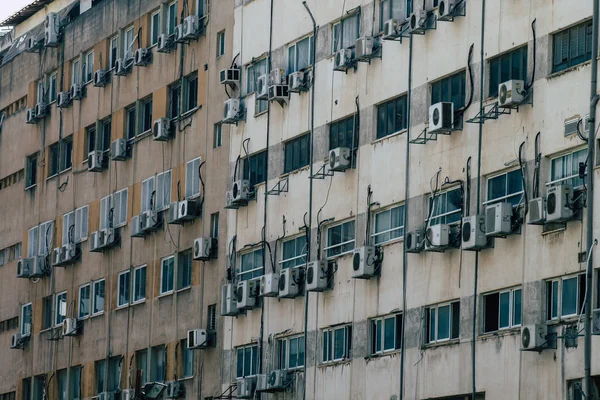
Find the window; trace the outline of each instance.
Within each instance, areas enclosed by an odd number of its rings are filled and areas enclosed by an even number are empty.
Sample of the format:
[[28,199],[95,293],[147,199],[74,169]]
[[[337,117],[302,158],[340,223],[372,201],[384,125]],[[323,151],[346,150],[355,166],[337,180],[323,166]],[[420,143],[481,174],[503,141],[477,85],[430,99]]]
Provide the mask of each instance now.
[[310,134],[305,134],[297,138],[291,140],[285,143],[285,163],[284,172],[287,173],[309,165],[310,151]]
[[579,315],[583,309],[586,283],[585,278],[585,274],[580,274],[571,276],[554,279],[546,282],[547,320],[553,320],[571,317]]
[[377,213],[374,215],[375,223],[375,229],[372,235],[375,244],[378,245],[404,236],[404,229],[405,205],[399,205]]
[[175,28],[177,25],[177,1],[173,1],[168,5],[167,14],[167,33],[170,35],[174,34],[175,30]]
[[217,33],[217,52],[216,56],[219,57],[223,55],[224,55],[226,42],[225,41],[225,30],[224,30]]
[[455,112],[460,109],[465,105],[465,84],[466,78],[465,71],[460,71],[460,72],[438,81],[431,84],[431,104],[435,104],[439,102],[452,102],[454,105],[454,110]]
[[460,187],[446,192],[439,193],[433,198],[429,199],[430,207],[431,225],[442,224],[450,224],[460,222],[462,217],[462,193]]
[[192,255],[191,250],[179,253],[178,258],[177,273],[178,271],[177,284],[177,289],[180,290],[191,286],[192,270]]
[[[92,125],[86,129],[87,154],[89,154],[97,149],[96,142],[96,125]],[[86,155],[83,156],[86,157]]]
[[58,399],[61,400],[68,400],[68,396],[67,389],[68,389],[67,380],[68,376],[67,375],[67,369],[62,369],[57,372],[58,386]]
[[[256,91],[258,87],[258,80],[260,76],[267,74],[267,59],[262,59],[255,62],[247,67],[247,94],[250,94]],[[255,115],[263,112],[267,110],[268,106],[268,100],[255,100]]]
[[20,332],[22,336],[27,336],[31,334],[32,328],[32,303],[29,303],[22,306],[21,305],[20,323],[21,321]]
[[483,307],[484,313],[483,322],[484,326],[483,329],[484,333],[490,332],[516,327],[521,325],[522,309],[522,288],[514,288],[484,295],[483,298]]
[[197,197],[200,195],[200,170],[201,158],[199,157],[189,161],[186,165],[186,188],[185,195],[186,199],[189,199]]
[[90,303],[91,285],[87,284],[79,287],[79,295],[78,318],[80,319],[87,318],[90,314]]
[[96,389],[96,393],[99,394],[105,391],[106,390],[105,385],[105,376],[106,360],[103,359],[95,362]]
[[312,65],[312,53],[314,44],[313,35],[300,40],[293,44],[288,47],[288,74],[298,71],[303,70]]
[[155,201],[156,192],[155,191],[155,178],[153,175],[152,177],[145,179],[142,183],[141,209],[142,212],[146,212],[155,209],[154,205]]
[[584,383],[582,379],[567,380],[567,395],[566,400],[584,400],[587,398],[584,393]]
[[62,234],[62,244],[63,246],[71,243],[75,243],[74,237],[75,223],[75,212],[70,212],[63,215]]
[[49,78],[48,85],[48,97],[49,103],[56,101],[57,97],[57,72],[53,72],[50,76]]
[[547,186],[561,183],[573,186],[575,188],[581,188],[584,184],[584,179],[579,178],[579,163],[585,163],[587,159],[587,149],[580,149],[561,156],[551,159],[550,178],[550,182],[547,183]]
[[217,148],[222,146],[222,125],[223,124],[219,123],[214,125],[213,147],[213,148]]
[[282,258],[280,262],[281,268],[282,269],[306,264],[306,257],[308,249],[307,243],[305,234],[298,237],[287,240],[282,243]]
[[355,138],[354,132],[355,124],[354,115],[340,121],[330,124],[330,137],[329,150],[331,150],[340,147],[347,147],[351,149],[356,149],[358,146],[358,134]]
[[246,345],[248,346],[238,347],[236,350],[237,355],[236,372],[236,377],[241,378],[251,376],[255,376],[258,372],[258,345]]
[[440,342],[452,339],[457,339],[459,336],[460,314],[460,301],[455,301],[453,302],[439,305],[426,308],[425,310],[426,330],[425,328],[426,343],[433,343]]
[[181,86],[177,83],[170,86],[169,91],[169,118],[173,120],[178,118],[180,113]]
[[51,250],[52,245],[53,229],[53,221],[48,221],[40,224],[39,235],[39,244],[38,255],[45,256],[49,254]]
[[11,391],[13,392],[9,392],[2,394],[0,394],[0,400],[15,400],[16,398],[16,391]]
[[39,375],[34,377],[33,386],[33,399],[37,400],[41,400],[44,399],[45,390],[46,384],[46,376],[45,374],[43,375]]
[[513,79],[526,81],[527,77],[527,45],[520,48],[494,58],[490,62],[490,73],[489,96],[494,97],[498,96],[498,89],[500,84],[509,80]]
[[333,26],[333,53],[343,48],[353,47],[360,34],[360,13],[358,12],[344,18]]
[[156,197],[155,195],[156,209],[157,211],[161,211],[169,208],[171,200],[172,176],[171,170],[170,170],[157,174],[156,179]]
[[197,73],[195,73],[185,78],[186,99],[185,106],[185,112],[191,111],[197,108],[198,104],[198,78]]
[[524,194],[522,182],[521,170],[515,170],[503,174],[488,178],[487,181],[487,201],[483,204],[488,205],[500,202],[508,202],[515,206],[519,205],[524,199]]
[[111,227],[117,227],[124,226],[127,222],[127,211],[128,189],[123,189],[111,195],[107,196],[101,199],[100,214],[100,229],[105,229]]
[[80,74],[81,72],[80,59],[78,58],[72,61],[72,84],[77,84],[81,83]]
[[279,367],[282,369],[291,370],[305,366],[304,365],[305,358],[304,341],[303,335],[291,338],[278,339],[279,349]]
[[37,84],[37,94],[36,98],[38,103],[42,103],[44,102],[46,97],[45,94],[44,80],[42,79],[40,79]]
[[382,104],[377,107],[377,139],[382,138],[401,131],[407,129],[407,96],[402,96]]
[[376,318],[370,321],[370,326],[371,354],[382,354],[387,352],[401,349],[402,337],[402,314],[397,314]]
[[153,126],[152,113],[152,106],[153,104],[151,96],[149,99],[142,100],[141,103],[142,110],[141,133],[143,133],[151,131]]
[[158,42],[158,38],[161,33],[161,24],[160,17],[160,15],[161,17],[160,10],[151,15],[151,45],[156,45]]
[[92,315],[100,314],[104,312],[105,290],[105,279],[100,280],[93,283],[93,296]]
[[355,221],[351,220],[343,223],[332,226],[327,229],[327,241],[325,249],[327,258],[332,257],[348,253],[354,250],[355,246]]
[[52,328],[53,324],[53,303],[54,297],[52,295],[42,298],[42,330],[46,330]]
[[148,351],[145,349],[136,351],[135,355],[136,361],[136,369],[142,371],[141,383],[142,385],[148,382]]
[[238,274],[239,280],[242,281],[260,277],[264,274],[263,257],[263,249],[259,248],[247,253],[241,255],[240,270]]
[[94,70],[94,53],[95,52],[91,51],[85,55],[85,61],[83,67],[83,77],[85,82],[91,82],[93,79],[94,73],[93,68]]
[[161,264],[161,286],[160,293],[161,295],[173,292],[174,286],[174,256],[170,256],[162,259]]
[[208,16],[208,11],[207,0],[197,0],[196,3],[196,13],[200,18],[204,18]]
[[65,139],[50,146],[49,150],[50,154],[49,177],[56,176],[59,172],[63,172],[72,167],[72,137],[70,137]]
[[55,297],[55,317],[54,326],[61,326],[66,317],[67,307],[67,292],[60,292]]
[[130,270],[121,272],[118,276],[118,298],[117,307],[121,307],[129,304],[130,300]]
[[413,0],[406,0],[406,13],[405,15],[408,19],[413,12]]
[[385,22],[391,19],[403,20],[404,14],[402,13],[403,9],[401,7],[402,3],[407,0],[380,0],[380,14],[379,31],[383,33]]
[[150,364],[151,362],[150,371],[150,377],[151,381],[156,382],[164,382],[165,380],[166,367],[165,363],[166,355],[166,349],[164,345],[160,345],[151,348],[151,355]]
[[591,60],[592,46],[592,21],[590,20],[558,32],[553,35],[553,72],[558,72],[568,68],[582,63]]
[[187,339],[183,339],[180,344],[180,348],[182,349],[182,366],[181,364],[182,377],[185,378],[194,377],[194,356],[195,354],[193,349],[188,348],[187,343]]
[[75,399],[81,399],[81,382],[82,366],[75,366],[71,367],[70,374],[70,398]]
[[124,41],[123,51],[124,53],[124,59],[128,59],[133,57],[134,32],[134,27],[129,27],[125,32],[123,37]]
[[75,232],[74,230],[75,238],[75,243],[79,243],[87,239],[88,233],[88,205],[76,209],[75,214]]
[[39,230],[39,225],[28,230],[28,250],[27,257],[29,258],[33,257],[37,255],[36,253],[38,248]]
[[217,212],[218,213],[211,214],[210,227],[211,231],[211,237],[216,238],[220,237],[219,236],[219,213]]
[[137,126],[136,119],[137,111],[135,105],[131,106],[126,109],[126,117],[127,123],[126,128],[127,140],[132,139],[135,137],[136,133],[136,124]]
[[115,36],[110,39],[109,66],[109,68],[112,69],[115,67],[116,61],[118,59],[119,49],[119,40],[118,36]]
[[24,400],[31,400],[32,380],[31,378],[27,378],[22,380],[22,395],[21,399]]
[[37,160],[38,154],[36,153],[27,157],[26,162],[26,175],[25,188],[27,189],[37,184],[37,170],[38,164]]
[[145,301],[146,289],[146,266],[144,265],[134,268],[133,295],[133,304]]
[[322,359],[323,363],[348,359],[352,357],[352,327],[348,325],[340,327],[325,329],[323,332],[323,348]]
[[59,171],[59,143],[57,142],[49,147],[50,158],[48,176],[51,177],[57,175]]
[[266,155],[266,151],[263,151],[249,156],[243,160],[243,179],[247,179],[250,181],[250,185],[253,186],[257,185],[266,181],[266,172],[265,174],[267,160]]

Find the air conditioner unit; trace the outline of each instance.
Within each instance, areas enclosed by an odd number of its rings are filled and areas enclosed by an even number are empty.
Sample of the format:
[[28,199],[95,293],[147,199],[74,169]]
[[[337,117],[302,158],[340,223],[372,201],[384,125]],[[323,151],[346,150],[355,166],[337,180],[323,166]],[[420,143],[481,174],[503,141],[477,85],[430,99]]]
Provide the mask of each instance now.
[[199,23],[197,15],[190,15],[183,20],[182,29],[177,31],[177,42],[183,42],[192,40],[196,40],[198,37]]
[[111,144],[110,156],[111,160],[116,161],[125,161],[128,157],[128,149],[127,140],[121,138],[114,140]]
[[70,92],[59,92],[57,96],[57,107],[60,108],[67,108],[70,104],[71,103]]
[[31,108],[26,110],[26,123],[29,124],[37,124],[36,111],[36,109],[35,108]]
[[71,86],[70,95],[70,100],[81,100],[83,97],[83,88],[81,84],[76,83]]
[[305,73],[302,71],[297,71],[290,74],[288,78],[288,92],[298,93],[306,88]]
[[268,88],[268,100],[270,101],[287,102],[289,98],[288,86],[286,85],[273,85]]
[[88,171],[93,172],[100,172],[103,170],[104,166],[104,153],[100,150],[94,150],[88,154],[88,160],[87,164],[88,168]]
[[222,123],[230,124],[234,124],[240,120],[241,108],[240,98],[231,98],[226,100],[224,104],[224,117]]
[[462,240],[461,248],[464,250],[478,250],[486,248],[488,243],[486,233],[486,217],[482,214],[465,217],[463,217],[462,222],[461,242]]
[[140,215],[136,215],[132,217],[131,221],[130,236],[133,237],[144,237],[145,233],[142,227],[141,223],[145,216],[142,214]]
[[256,99],[259,100],[267,100],[269,96],[269,86],[268,82],[269,80],[269,76],[265,74],[258,77],[256,89]]
[[24,348],[24,344],[30,339],[30,335],[29,334],[25,335],[20,334],[22,333],[17,333],[13,335],[12,334],[10,348],[13,349],[22,349]]
[[141,229],[146,232],[155,230],[158,225],[159,225],[160,221],[160,214],[155,210],[149,210],[142,213],[144,217],[140,219]]
[[209,336],[207,330],[203,329],[194,329],[187,332],[187,345],[188,349],[203,349],[209,347]]
[[101,69],[94,72],[94,86],[97,87],[105,87],[108,81],[108,77],[110,76],[106,71],[106,70]]
[[115,76],[126,76],[129,72],[134,60],[130,58],[120,58],[115,61],[114,72]]
[[249,280],[239,281],[236,288],[236,302],[238,310],[242,310],[251,309],[255,307],[256,303],[256,297],[257,281]]
[[268,379],[266,374],[260,374],[256,376],[256,386],[255,391],[258,392],[263,392],[269,389],[267,383]]
[[521,328],[521,350],[539,350],[547,343],[548,328],[546,324],[535,324],[533,325],[526,325]]
[[256,377],[247,377],[245,378],[241,378],[237,379],[236,398],[247,399],[251,399],[255,390],[256,386]]
[[234,182],[232,186],[232,201],[237,204],[246,203],[250,199],[251,193],[250,181],[243,179]]
[[74,243],[67,243],[61,247],[61,260],[62,264],[67,264],[71,262],[75,261],[76,258],[78,254],[78,249],[76,244]]
[[146,48],[140,48],[136,50],[135,54],[135,58],[134,65],[137,66],[141,67],[145,67],[151,63],[152,61],[152,53],[150,49]]
[[159,141],[168,141],[171,137],[171,123],[169,119],[165,118],[161,118],[154,121],[153,128],[153,134],[154,140]]
[[288,82],[286,82],[286,78],[285,69],[281,68],[275,68],[270,71],[269,78],[269,85],[273,86],[274,85],[284,85]]
[[401,36],[401,32],[402,26],[399,20],[395,19],[391,19],[386,21],[385,20],[382,38],[384,40],[392,40],[396,39]]
[[62,325],[62,332],[63,336],[76,336],[79,334],[78,329],[78,322],[76,318],[65,318]]
[[279,277],[279,291],[278,298],[294,298],[298,296],[300,291],[300,285],[302,281],[301,267],[289,267],[281,271]]
[[259,297],[277,297],[279,294],[279,274],[275,273],[266,273],[260,277],[260,282]]
[[169,204],[168,215],[168,224],[181,224],[184,222],[179,220],[179,202],[173,202]]
[[54,266],[58,266],[62,265],[62,261],[63,257],[62,258],[63,247],[56,247],[58,248],[54,248],[52,254],[52,265]]
[[33,266],[36,262],[36,257],[31,257],[33,258],[23,258],[17,261],[17,278],[29,278],[33,269]]
[[36,117],[39,121],[39,119],[43,119],[47,116],[49,107],[46,103],[42,102],[38,102],[36,105],[35,110]]
[[525,96],[525,84],[523,80],[510,80],[500,84],[498,90],[498,105],[501,107],[509,107],[518,105],[524,100]]
[[329,170],[337,172],[343,172],[351,167],[351,149],[344,147],[341,147],[330,150],[329,155]]
[[239,204],[233,201],[233,197],[232,190],[227,190],[226,193],[226,200],[225,209],[239,209],[241,204]]
[[165,393],[165,398],[168,399],[176,399],[185,398],[185,387],[181,382],[177,381],[169,381],[171,382],[167,382],[167,385]]
[[533,225],[543,225],[546,220],[546,202],[544,197],[535,198],[530,200],[529,203],[528,224]]
[[158,37],[157,46],[157,52],[164,53],[170,53],[173,47],[173,41],[172,36],[171,36],[167,34],[162,34]]
[[196,218],[201,213],[200,207],[200,203],[194,200],[186,200],[179,201],[178,208],[178,219],[182,221],[190,221]]
[[371,246],[363,246],[365,247],[355,248],[353,256],[353,265],[352,278],[363,279],[368,279],[375,276],[377,272],[375,262],[375,247]]
[[354,65],[353,49],[341,49],[336,52],[334,59],[334,71],[346,71]]
[[288,378],[287,371],[283,370],[274,370],[269,373],[267,381],[267,386],[268,390],[273,391],[281,391],[285,390],[287,384]]
[[430,106],[429,111],[429,133],[433,133],[443,131],[450,131],[454,124],[454,106],[452,102],[440,102]]
[[309,262],[306,268],[305,281],[305,290],[308,291],[321,292],[327,290],[329,287],[331,276],[331,270],[327,261],[323,260]]
[[407,253],[419,253],[423,251],[425,247],[425,239],[423,229],[419,229],[414,231],[408,232],[405,239],[405,248]]
[[431,251],[442,250],[448,247],[450,243],[450,227],[445,224],[438,224],[436,225],[432,225],[427,228],[425,235],[425,251]]
[[373,57],[375,48],[377,44],[375,39],[371,36],[366,36],[357,39],[355,43],[355,53],[357,61],[362,61],[369,60]]
[[47,13],[45,21],[45,46],[52,47],[58,46],[59,42],[60,26],[60,17],[58,13]]
[[440,0],[438,6],[438,19],[444,21],[450,20],[451,19],[453,15],[454,9],[458,1],[463,1],[461,0]]
[[561,184],[548,188],[546,199],[546,222],[563,222],[572,218],[574,213],[572,208],[573,188],[568,185],[563,185]]
[[101,242],[99,236],[99,232],[101,231],[95,231],[90,233],[89,242],[89,251],[92,252],[97,252],[101,251]]
[[486,222],[485,224],[487,237],[501,237],[512,233],[512,225],[513,209],[512,204],[505,202],[501,202],[488,206],[486,209]]
[[232,68],[234,69],[225,69],[221,70],[219,75],[220,77],[220,83],[222,84],[235,85],[239,85],[240,79],[240,75],[241,71],[237,68]]
[[33,268],[31,271],[30,277],[32,278],[41,277],[48,275],[48,271],[46,267],[46,257],[44,256],[38,256],[34,257],[35,261],[32,266]]
[[222,286],[221,297],[221,316],[234,316],[239,314],[236,304],[235,288],[233,284],[229,283]]
[[427,20],[428,16],[427,15],[427,10],[419,9],[414,12],[410,15],[409,22],[409,27],[408,32],[411,34],[424,34],[426,29]]
[[116,243],[116,236],[115,229],[113,228],[106,228],[101,231],[103,233],[100,236],[102,246],[100,247],[105,248],[110,247]]
[[217,249],[217,238],[209,237],[199,237],[194,240],[194,244],[193,259],[196,260],[206,261],[212,259],[216,253]]

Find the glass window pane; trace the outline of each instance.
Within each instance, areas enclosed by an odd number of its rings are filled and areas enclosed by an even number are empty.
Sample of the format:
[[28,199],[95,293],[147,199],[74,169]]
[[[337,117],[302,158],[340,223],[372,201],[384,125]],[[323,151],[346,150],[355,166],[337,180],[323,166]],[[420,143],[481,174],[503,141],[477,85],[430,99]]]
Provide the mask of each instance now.
[[382,320],[377,320],[376,323],[376,352],[380,352],[382,348]]
[[299,365],[298,364],[298,340],[296,339],[290,339],[289,342],[289,363],[288,367],[290,368],[294,368]]
[[428,310],[430,319],[429,320],[429,341],[434,343],[437,339],[436,334],[436,312],[435,308],[433,308]]
[[384,350],[391,350],[395,349],[395,317],[391,317],[384,320]]
[[505,292],[500,294],[500,305],[499,303],[500,311],[500,315],[499,328],[505,328],[509,327],[510,305],[510,292]]
[[561,314],[562,316],[573,315],[577,313],[577,300],[578,280],[576,276],[572,278],[562,280],[562,291]]
[[244,350],[244,363],[243,376],[247,376],[251,374],[252,353],[252,348],[247,346]]
[[437,339],[439,340],[444,339],[448,339],[450,336],[450,305],[445,305],[447,306],[438,307],[438,329],[437,334],[438,332]]
[[522,313],[522,306],[521,302],[522,302],[521,296],[522,296],[522,289],[518,289],[513,291],[513,320],[512,325],[514,326],[521,325]]
[[345,345],[345,328],[339,328],[334,331],[334,359],[337,360],[344,358],[345,354],[344,355]]
[[244,376],[244,350],[242,349],[238,349],[237,351],[236,376],[237,377],[239,378]]

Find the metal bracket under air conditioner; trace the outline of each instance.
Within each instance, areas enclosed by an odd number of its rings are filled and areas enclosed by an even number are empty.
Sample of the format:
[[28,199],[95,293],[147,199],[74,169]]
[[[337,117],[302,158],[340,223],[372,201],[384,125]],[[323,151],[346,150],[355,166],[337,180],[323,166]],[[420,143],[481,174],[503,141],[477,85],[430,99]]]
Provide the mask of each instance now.
[[289,190],[289,177],[285,177],[277,182],[277,183],[272,189],[267,192],[267,195],[279,195],[282,193],[287,193]]
[[330,177],[334,175],[334,171],[328,170],[326,172],[326,168],[329,164],[328,163],[324,163],[322,167],[315,173],[311,176],[310,175],[309,179],[325,179],[326,177]]
[[414,139],[410,140],[409,141],[410,144],[425,144],[429,141],[436,141],[437,139],[437,133],[429,133],[427,128],[424,128],[422,132]]

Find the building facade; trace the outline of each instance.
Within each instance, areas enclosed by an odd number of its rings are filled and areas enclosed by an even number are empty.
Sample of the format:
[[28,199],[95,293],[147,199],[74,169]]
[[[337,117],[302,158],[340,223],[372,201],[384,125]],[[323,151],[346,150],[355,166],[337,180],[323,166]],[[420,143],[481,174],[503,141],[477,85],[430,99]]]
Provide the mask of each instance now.
[[[596,174],[597,159],[587,159],[587,140],[593,27],[591,2],[432,0],[335,0],[101,1],[56,0],[33,4],[3,24],[14,25],[12,34],[1,39],[0,106],[2,113],[0,143],[0,265],[0,399],[111,399],[114,393],[148,399],[164,383],[163,398],[360,399],[598,399],[597,335],[592,337],[592,393],[584,394],[583,304],[592,297],[594,332],[600,331],[600,278],[585,241],[586,171]],[[586,287],[585,268],[593,268],[593,287]]]

